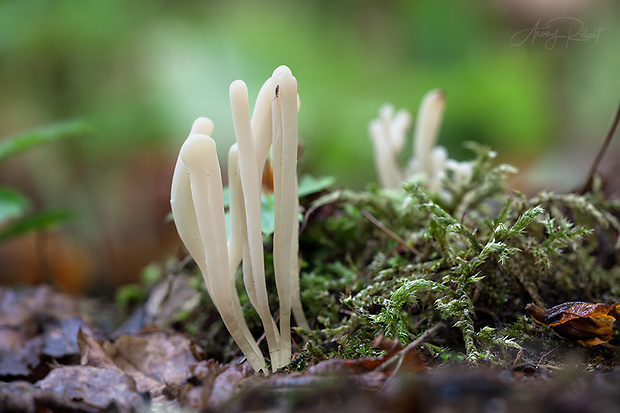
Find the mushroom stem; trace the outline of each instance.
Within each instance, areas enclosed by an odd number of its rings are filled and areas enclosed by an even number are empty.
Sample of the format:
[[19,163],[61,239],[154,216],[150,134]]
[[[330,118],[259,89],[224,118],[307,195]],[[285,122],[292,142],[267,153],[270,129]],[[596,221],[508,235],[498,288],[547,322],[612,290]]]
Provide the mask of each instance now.
[[[202,272],[209,293],[225,325],[255,371],[267,371],[262,354],[243,317],[234,282],[230,278],[225,226],[221,175],[214,141],[209,136],[201,134],[190,134],[181,149],[173,178],[171,197],[172,211],[180,237],[194,258]],[[209,131],[208,125],[197,129]]]
[[272,364],[275,369],[280,368],[280,355],[279,351],[280,343],[279,333],[272,319],[268,301],[265,277],[261,226],[260,183],[254,141],[252,136],[247,87],[243,81],[237,80],[230,85],[230,99],[235,133],[239,150],[239,171],[245,206],[245,214],[247,229],[247,243],[249,250],[250,266],[244,264],[244,271],[251,270],[252,280],[256,294],[256,308],[263,325],[269,349]]
[[[285,205],[290,202],[290,191],[297,196],[296,183],[290,179],[296,176],[290,172],[291,166],[296,171],[297,131],[293,134],[290,128],[297,127],[289,123],[285,124],[283,113],[283,107],[290,103],[288,99],[292,93],[296,94],[296,85],[287,80],[283,75],[276,79],[276,87],[272,91],[273,147],[272,146],[274,186],[274,226],[273,249],[274,272],[280,307],[279,311],[281,340],[281,353],[282,361],[289,359],[291,354],[290,333],[291,297],[292,290],[291,285],[290,262],[291,246],[291,230],[290,232],[292,205]],[[291,156],[289,147],[293,138],[295,142],[295,154]]]
[[[280,328],[283,353],[283,361],[290,362],[290,322],[291,310],[294,314],[297,324],[306,329],[310,329],[304,314],[300,296],[298,258],[298,232],[299,226],[298,215],[299,214],[297,176],[298,120],[297,82],[287,67],[280,67],[273,72],[276,86],[272,91],[273,149],[275,215],[274,242],[274,268],[280,303]],[[276,97],[276,87],[279,92]]]
[[[304,312],[301,300],[300,289],[300,271],[298,259],[299,255],[299,240],[298,236],[299,232],[299,220],[295,218],[292,229],[292,237],[290,261],[291,286],[292,307],[292,311],[297,325],[305,330],[309,331],[310,327]],[[297,217],[299,210],[299,203],[297,198],[296,200],[295,212]]]
[[433,162],[431,152],[436,142],[443,117],[445,106],[445,95],[443,91],[439,90],[431,90],[424,96],[419,108],[414,134],[414,156],[418,162],[419,170],[423,172],[429,180],[433,177]]
[[374,154],[375,166],[381,186],[384,188],[397,188],[405,177],[399,165],[398,159],[398,155],[404,146],[406,133],[411,124],[411,116],[406,110],[400,110],[395,115],[393,105],[385,104],[379,109],[379,117],[370,122],[368,131],[374,146]]
[[[239,173],[239,157],[238,144],[234,143],[229,150],[228,162],[229,184],[229,216],[230,220],[229,231],[229,260],[231,277],[234,281],[235,274],[240,262],[243,260],[243,277],[244,283],[250,302],[256,310],[259,305],[256,293],[255,284],[252,277],[251,257],[248,240],[247,232],[248,228],[245,213],[242,212],[242,207],[245,203]],[[270,316],[272,328],[277,329],[275,322]]]
[[243,247],[244,243],[242,229],[245,219],[242,220],[243,215],[241,207],[244,203],[239,174],[239,156],[238,145],[235,143],[230,147],[228,155],[228,172],[229,194],[229,226],[228,249],[228,254],[230,277],[234,278],[237,269],[243,257]]
[[273,77],[270,77],[262,86],[258,94],[252,115],[251,122],[252,132],[254,136],[257,163],[259,176],[261,176],[267,159],[272,142],[271,96],[271,91],[274,86]]

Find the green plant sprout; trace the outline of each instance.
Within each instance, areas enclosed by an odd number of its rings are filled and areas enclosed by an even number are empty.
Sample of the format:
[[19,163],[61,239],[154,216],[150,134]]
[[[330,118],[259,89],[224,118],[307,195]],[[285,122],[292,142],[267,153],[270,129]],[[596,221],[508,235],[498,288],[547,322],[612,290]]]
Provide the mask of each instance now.
[[[53,210],[36,213],[28,213],[30,206],[30,201],[14,188],[0,186],[0,242],[10,239],[31,231],[40,231],[54,227],[72,218],[74,214],[67,210]],[[81,135],[88,131],[88,126],[84,121],[74,120],[57,123],[35,130],[8,137],[0,142],[0,161],[4,161],[17,155],[47,143],[53,142],[66,138]]]

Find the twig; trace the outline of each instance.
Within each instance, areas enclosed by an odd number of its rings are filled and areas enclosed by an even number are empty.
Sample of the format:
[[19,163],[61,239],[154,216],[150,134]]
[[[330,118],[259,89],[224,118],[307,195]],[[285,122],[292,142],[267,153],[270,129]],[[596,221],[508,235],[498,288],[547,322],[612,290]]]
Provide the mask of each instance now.
[[539,360],[536,364],[537,367],[540,367],[543,360],[557,349],[560,347],[559,345],[557,346],[548,352],[542,355]]
[[401,246],[414,254],[418,256],[422,255],[417,249],[410,245],[406,243],[406,241],[387,227],[381,222],[377,219],[371,214],[365,210],[361,208],[359,209],[363,216],[369,220],[373,224],[378,228],[384,232],[389,236],[398,242]]
[[342,200],[338,198],[337,198],[324,202],[325,203],[316,204],[311,207],[305,211],[304,215],[303,220],[300,226],[299,233],[302,233],[305,229],[309,220],[310,216],[316,212],[319,209],[326,206],[342,202]]
[[[376,369],[374,371],[386,371],[391,370],[394,364],[398,364],[402,363],[402,359],[410,352],[417,348],[422,344],[432,335],[440,328],[444,326],[443,323],[439,323],[427,330],[419,337],[396,354]],[[401,361],[396,361],[396,359],[401,359]]]
[[382,385],[377,392],[378,393],[382,392],[390,381],[396,376],[401,366],[406,355],[421,345],[440,328],[444,327],[443,323],[439,323],[427,330],[419,337],[396,354],[376,369],[374,371],[388,371],[393,368],[393,372],[389,376]]
[[612,121],[604,142],[593,163],[590,169],[587,180],[584,186],[580,192],[582,194],[586,193],[592,189],[594,177],[595,173],[598,168],[615,132],[620,121],[620,106],[619,106],[614,118]]

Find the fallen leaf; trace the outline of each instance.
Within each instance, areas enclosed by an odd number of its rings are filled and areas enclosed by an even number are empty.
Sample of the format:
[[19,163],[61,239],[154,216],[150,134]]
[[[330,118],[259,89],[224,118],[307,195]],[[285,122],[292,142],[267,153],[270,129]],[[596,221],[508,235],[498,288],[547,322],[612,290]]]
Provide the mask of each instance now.
[[[44,344],[41,337],[26,341],[18,348],[12,351],[0,351],[0,380],[31,379],[35,369],[40,363],[40,357]],[[4,335],[5,331],[0,330],[0,335]]]
[[80,364],[83,365],[101,368],[113,368],[120,369],[112,360],[108,354],[103,348],[101,343],[86,332],[80,330],[77,339],[81,357],[80,360]]
[[35,413],[36,409],[35,400],[35,390],[33,384],[18,381],[13,383],[4,383],[0,382],[0,411],[5,412],[12,412]]
[[56,359],[69,356],[76,356],[80,354],[77,338],[80,330],[91,331],[81,318],[77,317],[71,317],[59,321],[55,326],[51,328],[45,333],[44,342],[43,354],[47,355]]
[[[386,339],[382,334],[374,339],[373,343],[373,347],[386,351],[385,355],[377,357],[364,357],[352,359],[333,359],[322,361],[309,368],[306,373],[311,375],[358,374],[374,371],[385,373],[391,373],[396,367],[401,372],[411,372],[424,370],[425,364],[417,351],[413,350],[410,351],[404,350],[400,341]],[[397,363],[385,363],[397,356],[401,358]]]
[[324,375],[347,374],[358,374],[372,371],[385,362],[390,357],[386,356],[380,357],[365,357],[353,359],[333,359],[322,361],[307,369],[306,373],[310,375]]
[[241,387],[241,383],[245,378],[253,377],[252,370],[247,364],[237,365],[232,363],[228,364],[221,364],[212,360],[207,360],[190,366],[191,376],[179,391],[179,401],[184,405],[202,411],[209,409],[216,409],[223,405],[236,395]]
[[589,347],[609,342],[613,336],[613,324],[620,316],[620,304],[609,305],[602,303],[568,302],[557,305],[547,310],[531,303],[526,306],[526,310],[535,321],[551,328],[562,337],[576,341],[582,345]]
[[72,358],[79,354],[77,343],[77,332],[80,328],[88,330],[88,325],[79,314],[76,301],[67,295],[53,291],[49,286],[42,286],[17,290],[0,288],[0,379],[21,379],[33,381],[43,377],[50,370],[47,366],[51,359]]
[[42,380],[36,383],[35,387],[52,394],[63,400],[78,402],[104,410],[109,411],[131,412],[137,410],[145,405],[143,398],[139,395],[134,381],[127,375],[117,369],[104,369],[88,366],[64,366],[53,370]]
[[124,372],[134,379],[139,391],[148,391],[153,398],[161,396],[164,388],[168,385],[180,385],[191,376],[189,366],[199,361],[197,355],[202,352],[188,337],[182,334],[164,330],[142,332],[138,335],[124,335],[118,338],[114,343],[109,342],[103,343],[103,349],[113,363]]

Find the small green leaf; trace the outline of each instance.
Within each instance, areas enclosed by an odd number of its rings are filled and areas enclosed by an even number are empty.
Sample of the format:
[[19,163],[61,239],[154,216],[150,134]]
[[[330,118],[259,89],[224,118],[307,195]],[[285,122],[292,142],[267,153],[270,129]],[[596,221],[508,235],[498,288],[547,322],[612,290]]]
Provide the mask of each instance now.
[[308,195],[322,191],[332,186],[335,182],[335,178],[330,176],[318,178],[316,178],[310,175],[304,175],[300,177],[298,184],[298,195],[300,198]]
[[9,137],[0,142],[0,161],[11,157],[15,155],[45,143],[80,134],[87,132],[89,128],[86,122],[79,120],[72,120],[53,124],[39,129],[38,129]]
[[[268,236],[273,234],[275,226],[275,204],[274,199],[272,194],[261,194],[261,231],[263,235]],[[225,220],[227,239],[230,235],[230,215],[229,211],[225,211]]]
[[55,211],[49,211],[29,216],[15,222],[0,232],[0,242],[26,233],[32,231],[43,231],[54,227],[75,217],[73,212],[65,210],[57,210]]
[[16,191],[10,188],[0,187],[0,224],[12,219],[16,218],[22,215],[29,206],[28,200]]
[[270,235],[274,233],[275,225],[275,204],[273,195],[267,195],[263,194],[261,197],[261,230],[264,235]]
[[145,293],[145,289],[143,286],[136,284],[128,284],[120,287],[116,292],[115,300],[118,305],[122,307],[127,307],[132,304],[141,302],[143,300]]

